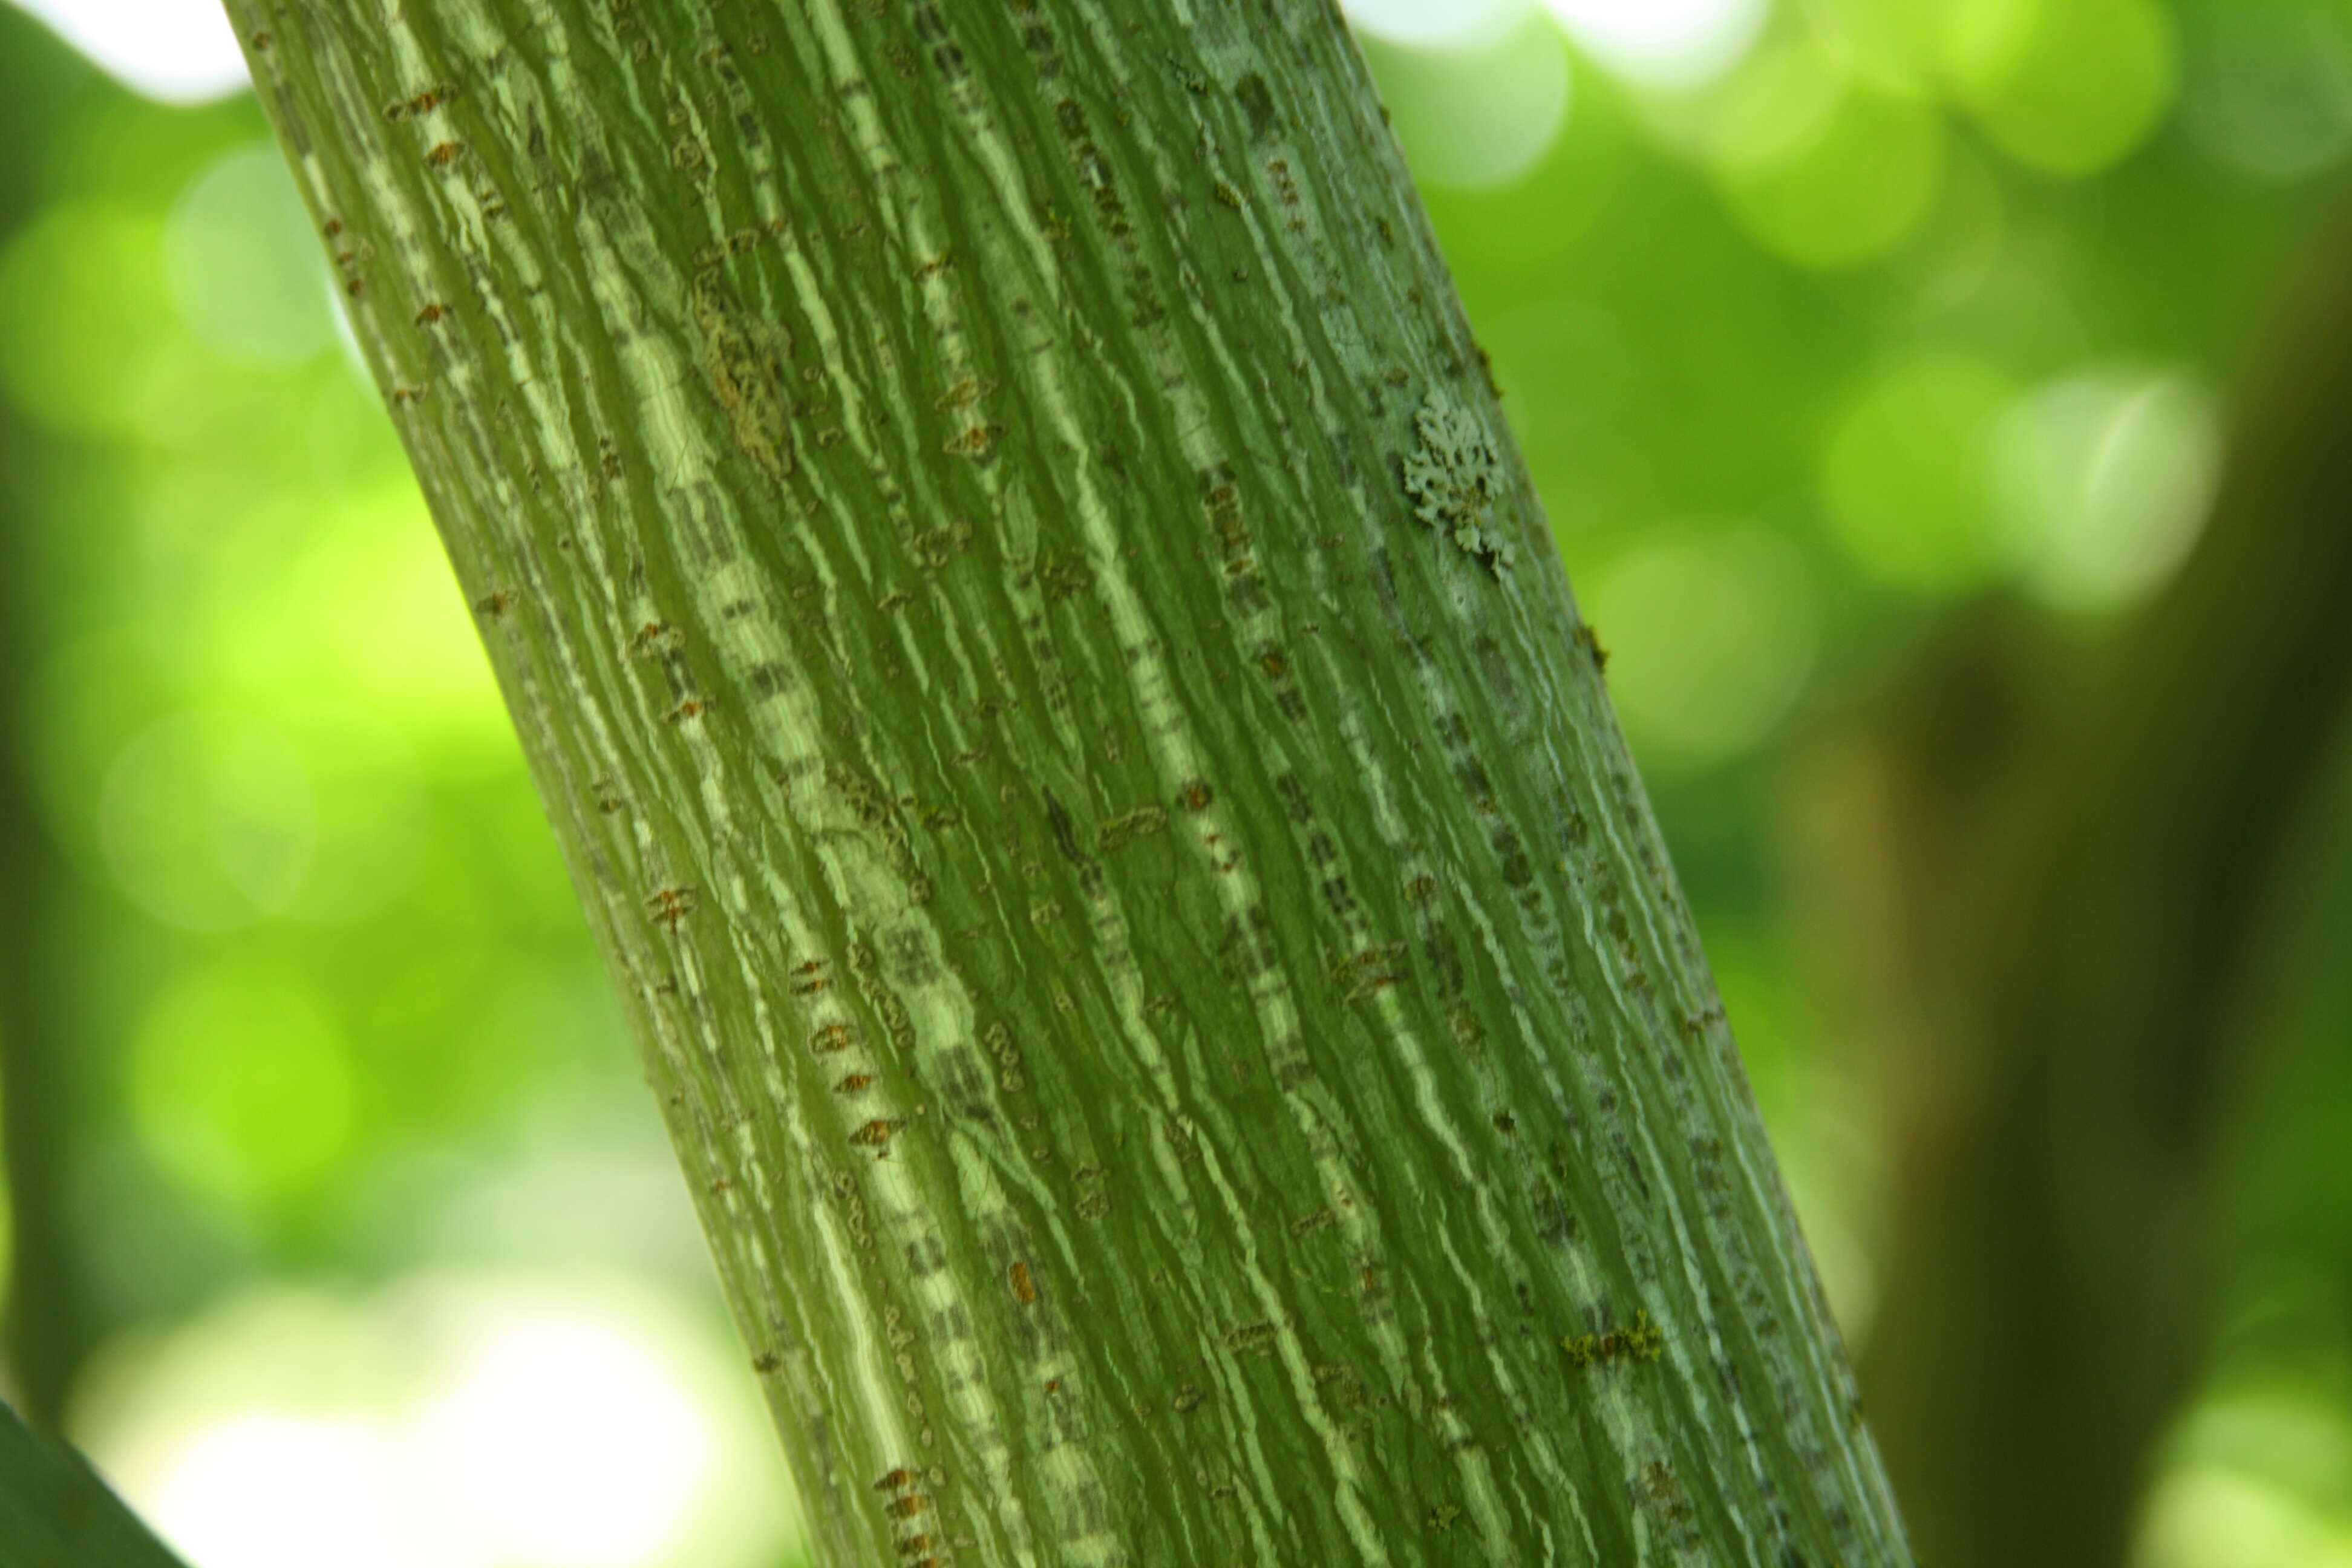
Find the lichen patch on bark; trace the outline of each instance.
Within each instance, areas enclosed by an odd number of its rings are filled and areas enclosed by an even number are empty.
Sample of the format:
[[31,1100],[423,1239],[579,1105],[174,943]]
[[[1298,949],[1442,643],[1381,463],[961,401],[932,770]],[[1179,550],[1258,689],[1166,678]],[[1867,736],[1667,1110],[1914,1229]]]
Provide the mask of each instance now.
[[692,286],[692,312],[704,346],[704,364],[717,399],[729,416],[734,444],[772,479],[781,479],[793,470],[793,453],[787,420],[790,406],[783,394],[786,359],[793,347],[789,331],[750,313],[716,267],[697,272]]
[[1493,436],[1486,423],[1448,392],[1433,392],[1415,416],[1417,446],[1403,460],[1403,484],[1421,521],[1450,537],[1455,545],[1498,574],[1514,563],[1515,549],[1496,526],[1496,510],[1504,490],[1505,472]]

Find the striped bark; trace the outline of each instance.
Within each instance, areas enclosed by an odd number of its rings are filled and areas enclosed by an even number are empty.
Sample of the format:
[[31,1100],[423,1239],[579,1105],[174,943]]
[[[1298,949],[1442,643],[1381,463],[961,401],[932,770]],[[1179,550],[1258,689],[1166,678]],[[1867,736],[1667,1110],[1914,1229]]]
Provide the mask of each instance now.
[[488,647],[580,891],[631,1015],[826,1565],[1900,1563],[1908,1554],[1704,963],[1530,487],[1360,58],[1326,0],[230,0],[254,66]]

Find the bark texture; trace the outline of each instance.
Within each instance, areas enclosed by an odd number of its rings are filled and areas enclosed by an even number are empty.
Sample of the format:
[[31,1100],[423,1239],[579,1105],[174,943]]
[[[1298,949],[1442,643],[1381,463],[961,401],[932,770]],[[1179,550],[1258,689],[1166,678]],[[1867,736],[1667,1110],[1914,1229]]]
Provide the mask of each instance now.
[[616,0],[231,0],[239,28],[482,629],[579,888],[633,1014],[739,1320],[784,1434],[820,1559],[828,1564],[1894,1563],[1908,1560],[1845,1365],[1548,531],[1359,57],[1328,0],[723,0],[694,6]]

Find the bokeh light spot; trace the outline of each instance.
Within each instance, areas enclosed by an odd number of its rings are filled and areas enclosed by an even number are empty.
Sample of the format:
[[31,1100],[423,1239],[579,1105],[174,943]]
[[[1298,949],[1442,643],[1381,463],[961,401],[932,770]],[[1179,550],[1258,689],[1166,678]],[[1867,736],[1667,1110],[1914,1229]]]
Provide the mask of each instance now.
[[1394,128],[1418,180],[1459,188],[1490,187],[1508,183],[1533,169],[1558,137],[1570,104],[1570,73],[1565,44],[1551,23],[1534,15],[1492,41],[1474,47],[1407,49],[1370,42],[1367,48]]
[[2161,586],[2193,547],[2209,515],[2221,471],[2223,443],[2216,401],[2201,384],[2184,374],[2107,370],[2068,378],[2032,393],[2003,420],[1996,476],[2008,526],[2026,559],[2029,585],[2045,601],[2071,611],[2099,612],[2125,606]]
[[1717,77],[1737,64],[1756,39],[1769,12],[1769,0],[1543,0],[1575,40],[1612,71],[1634,81],[1661,86],[1688,86]]
[[1974,0],[1946,9],[1945,65],[1953,88],[1994,143],[2021,163],[2052,174],[2080,177],[2110,167],[2140,146],[2170,106],[2177,84],[2177,46],[2169,19],[2154,0]]
[[412,1275],[363,1297],[278,1288],[237,1295],[165,1333],[122,1337],[105,1348],[75,1402],[70,1428],[108,1477],[203,1568],[766,1568],[796,1561],[791,1489],[735,1337],[720,1314],[596,1272]]
[[1643,545],[1605,570],[1591,600],[1593,624],[1611,654],[1609,686],[1645,766],[1687,772],[1718,763],[1763,742],[1793,708],[1812,666],[1817,638],[1813,601],[1802,559],[1781,537],[1756,526]]
[[302,1196],[338,1169],[354,1138],[357,1096],[350,1049],[316,984],[298,970],[240,961],[199,971],[168,990],[146,1015],[133,1043],[129,1099],[142,1142],[155,1163],[193,1194],[236,1210],[251,1210]]
[[328,1557],[341,1568],[428,1568],[434,1560],[415,1541],[404,1541],[399,1473],[382,1434],[355,1422],[255,1413],[233,1417],[196,1435],[174,1455],[144,1500],[146,1518],[192,1563],[208,1568],[312,1568]]
[[710,1462],[709,1424],[671,1373],[637,1341],[604,1324],[558,1319],[506,1325],[477,1348],[448,1394],[425,1417],[421,1437],[433,1455],[429,1474],[440,1506],[465,1510],[467,1533],[492,1545],[496,1558],[560,1568],[623,1568],[645,1561],[678,1533]]
[[1850,83],[1810,137],[1781,158],[1740,165],[1724,176],[1730,205],[1749,233],[1768,247],[1800,265],[1826,269],[1852,267],[1880,258],[1916,230],[1930,209],[1944,166],[1944,132],[1938,117],[1923,104]]
[[2261,1478],[2225,1470],[2200,1470],[2166,1478],[2152,1489],[2135,1568],[2352,1568],[2352,1539],[2321,1512]]
[[225,10],[210,0],[13,0],[22,9],[42,20],[81,54],[132,90],[167,103],[199,103],[242,90],[249,85],[249,76]]
[[1939,12],[1935,6],[1891,0],[1801,0],[1808,29],[1844,70],[1884,90],[1922,97],[1929,90],[1937,68]]
[[1343,0],[1342,8],[1351,25],[1367,35],[1409,47],[1439,47],[1475,46],[1491,41],[1511,30],[1528,16],[1533,0]]
[[1846,77],[1825,52],[1801,37],[1762,51],[1706,103],[1704,146],[1708,161],[1720,172],[1733,175],[1774,170],[1799,159],[1822,140],[1844,94]]
[[200,342],[227,356],[254,363],[289,363],[316,356],[335,340],[323,260],[284,156],[274,143],[261,142],[216,159],[192,181],[173,208],[165,233],[166,273],[175,302]]
[[293,900],[309,869],[316,839],[317,810],[312,786],[299,751],[282,731],[260,719],[226,712],[176,714],[147,728],[126,746],[109,769],[99,798],[99,840],[108,867],[121,889],[146,912],[173,925],[204,932],[236,929],[283,910]]
[[2001,524],[1993,484],[1995,437],[2019,388],[1998,366],[1971,353],[1937,350],[1904,359],[1868,381],[1838,418],[1823,456],[1822,494],[1835,533],[1852,557],[1877,579],[1902,589],[1937,594],[1960,592],[2003,574],[2014,564],[2015,551]]

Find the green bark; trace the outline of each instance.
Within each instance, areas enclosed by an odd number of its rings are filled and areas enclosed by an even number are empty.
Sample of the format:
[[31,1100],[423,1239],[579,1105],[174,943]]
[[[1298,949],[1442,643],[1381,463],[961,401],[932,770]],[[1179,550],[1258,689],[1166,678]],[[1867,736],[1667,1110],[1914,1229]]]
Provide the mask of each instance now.
[[232,0],[230,5],[487,642],[585,905],[623,991],[825,1563],[1901,1563],[1907,1552],[1717,1000],[1538,507],[1359,56],[1324,0],[720,1],[706,6],[554,0]]

